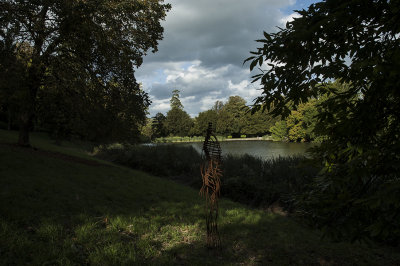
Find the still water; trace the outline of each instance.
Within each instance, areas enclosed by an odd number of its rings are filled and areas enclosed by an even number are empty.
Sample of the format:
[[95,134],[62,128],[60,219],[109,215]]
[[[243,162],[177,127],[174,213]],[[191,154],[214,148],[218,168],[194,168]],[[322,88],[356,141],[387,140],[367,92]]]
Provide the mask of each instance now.
[[[253,140],[251,141],[228,141],[220,142],[221,147],[223,155],[229,154],[236,155],[240,155],[247,154],[262,158],[263,159],[268,159],[281,156],[281,157],[297,155],[306,155],[306,150],[314,145],[313,144],[307,143],[289,143],[268,141],[258,140]],[[201,152],[202,148],[202,142],[195,142],[191,143],[176,143],[172,145],[190,145],[194,147],[197,151]]]

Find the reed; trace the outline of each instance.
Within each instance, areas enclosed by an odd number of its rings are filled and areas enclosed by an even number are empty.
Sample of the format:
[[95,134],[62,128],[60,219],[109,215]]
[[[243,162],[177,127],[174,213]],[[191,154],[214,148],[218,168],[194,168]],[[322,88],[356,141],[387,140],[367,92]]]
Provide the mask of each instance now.
[[[319,170],[311,164],[307,158],[301,156],[287,157],[281,157],[264,160],[247,154],[241,156],[227,155],[222,157],[223,163],[220,167],[225,176],[221,181],[221,196],[229,198],[235,201],[256,207],[267,208],[272,205],[277,204],[288,211],[293,211],[296,203],[296,196],[304,193]],[[200,189],[202,185],[202,178],[199,170],[204,163],[202,157],[193,147],[170,144],[151,145],[153,146],[133,145],[113,145],[100,147],[97,152],[98,157],[136,169],[145,171],[160,177],[170,179]]]

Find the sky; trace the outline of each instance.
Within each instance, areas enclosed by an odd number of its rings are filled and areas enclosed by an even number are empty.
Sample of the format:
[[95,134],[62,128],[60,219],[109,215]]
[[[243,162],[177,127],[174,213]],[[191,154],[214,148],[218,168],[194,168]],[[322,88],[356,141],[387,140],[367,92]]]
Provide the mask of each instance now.
[[180,90],[180,98],[185,110],[192,117],[197,116],[199,112],[205,111],[211,108],[217,100],[226,102],[230,96],[238,95],[245,99],[249,106],[260,93],[256,84],[251,84],[251,75],[248,64],[243,65],[243,61],[250,56],[250,51],[255,51],[259,44],[254,41],[263,37],[263,31],[269,32],[276,32],[279,27],[284,27],[287,21],[299,15],[292,10],[305,9],[317,0],[169,0],[165,0],[173,6],[166,18],[162,23],[164,30],[164,38],[159,43],[157,52],[148,54],[144,59],[143,63],[136,71],[136,80],[143,84],[143,88],[149,95],[152,103],[149,109],[149,117],[153,116],[159,112],[166,114],[170,107],[170,100],[174,89]]

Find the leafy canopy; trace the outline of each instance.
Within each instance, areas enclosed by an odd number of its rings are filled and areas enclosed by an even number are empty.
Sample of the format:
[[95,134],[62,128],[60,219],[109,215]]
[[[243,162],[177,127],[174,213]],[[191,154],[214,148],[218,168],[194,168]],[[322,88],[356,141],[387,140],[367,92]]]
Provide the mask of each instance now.
[[[37,95],[39,88],[51,85],[60,90],[69,90],[78,86],[94,88],[94,91],[111,91],[116,83],[118,87],[128,90],[136,110],[126,116],[141,121],[145,121],[145,110],[149,103],[147,94],[141,91],[134,76],[134,68],[141,65],[143,56],[150,50],[156,52],[158,41],[162,39],[163,29],[160,23],[165,17],[171,5],[163,4],[163,0],[137,0],[133,1],[121,0],[91,0],[87,1],[79,0],[54,1],[42,0],[25,1],[5,0],[0,2],[0,46],[3,54],[11,55],[16,53],[21,44],[27,44],[31,49],[26,72],[23,78],[24,89],[29,96],[20,115],[21,124],[26,130],[36,114],[36,107]],[[15,81],[8,79],[3,79],[5,87],[15,87]]]
[[275,106],[274,113],[287,116],[289,112],[288,103],[293,101],[295,105],[307,101],[308,98],[320,95],[325,90],[319,84],[338,79],[342,82],[352,84],[349,94],[379,94],[380,88],[384,87],[385,94],[395,93],[398,79],[396,75],[398,71],[400,62],[399,41],[399,1],[360,0],[328,0],[311,5],[307,10],[296,11],[302,16],[286,24],[286,27],[275,33],[264,33],[264,38],[256,41],[263,45],[245,61],[250,61],[251,71],[257,66],[268,66],[259,73],[253,76],[253,82],[260,81],[262,91],[262,95],[256,99],[255,104],[257,108],[266,103],[268,108]]
[[[400,115],[400,92],[399,88],[400,66],[400,2],[395,0],[327,0],[313,4],[306,10],[297,11],[301,16],[288,23],[276,33],[264,33],[264,38],[256,41],[263,45],[245,61],[250,61],[250,69],[267,66],[252,77],[254,82],[260,82],[262,93],[255,101],[255,110],[264,106],[268,108],[274,107],[272,113],[286,117],[290,114],[289,103],[293,103],[295,107],[311,98],[317,98],[327,95],[327,99],[320,104],[316,131],[324,136],[321,146],[315,150],[315,157],[322,162],[323,170],[309,193],[304,198],[301,204],[305,215],[317,225],[336,237],[353,239],[370,238],[397,244],[400,237],[400,181],[398,175],[400,160]],[[329,83],[336,79],[335,85]]]
[[193,122],[190,116],[187,112],[183,110],[183,106],[179,98],[179,90],[175,89],[172,93],[172,96],[170,102],[171,109],[167,113],[165,121],[165,127],[168,133],[173,136],[187,136],[191,128],[192,128]]

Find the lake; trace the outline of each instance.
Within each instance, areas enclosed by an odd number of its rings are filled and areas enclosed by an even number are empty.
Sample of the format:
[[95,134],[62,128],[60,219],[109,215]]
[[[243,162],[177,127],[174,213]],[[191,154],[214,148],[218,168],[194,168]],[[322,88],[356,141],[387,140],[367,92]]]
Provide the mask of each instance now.
[[[220,142],[221,147],[223,155],[229,154],[236,155],[240,155],[247,154],[251,155],[265,159],[268,159],[281,156],[281,157],[297,155],[305,155],[307,149],[315,145],[311,143],[293,143],[277,142],[260,140],[256,140],[246,141],[242,140],[240,141],[226,141]],[[199,152],[201,153],[203,142],[193,142],[191,143],[174,143],[171,145],[183,145],[187,146],[189,145],[195,148]]]

